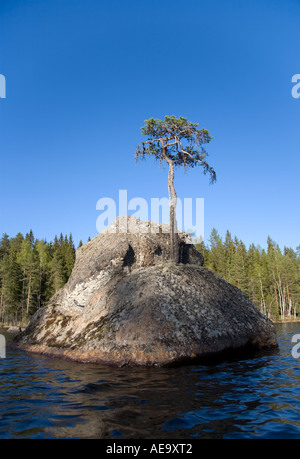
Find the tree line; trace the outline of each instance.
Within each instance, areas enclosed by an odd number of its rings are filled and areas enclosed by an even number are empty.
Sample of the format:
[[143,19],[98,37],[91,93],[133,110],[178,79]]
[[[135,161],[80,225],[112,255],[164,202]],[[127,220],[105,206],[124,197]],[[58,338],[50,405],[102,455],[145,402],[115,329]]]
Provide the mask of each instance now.
[[[212,229],[208,244],[201,242],[195,243],[196,247],[204,256],[204,266],[210,269],[232,284],[244,291],[254,304],[267,316],[274,320],[282,319],[287,320],[296,319],[300,314],[300,246],[295,249],[284,247],[283,252],[269,236],[266,250],[252,244],[247,249],[244,243],[227,231],[224,241],[216,229]],[[55,237],[53,242],[35,239],[32,230],[24,236],[20,233],[11,238],[5,233],[0,240],[0,324],[26,324],[32,315],[40,308],[47,304],[49,300],[67,281],[72,271],[75,261],[75,248],[72,235]],[[81,240],[78,247],[82,246]]]
[[44,240],[35,239],[32,230],[24,236],[20,233],[11,238],[4,233],[0,241],[0,323],[11,324],[26,324],[32,315],[49,301],[53,294],[57,292],[67,281],[72,271],[75,260],[75,250],[72,235],[55,237],[53,242],[48,243]]
[[244,243],[236,237],[232,237],[231,233],[227,231],[224,241],[215,228],[211,232],[208,245],[201,242],[195,245],[204,256],[204,266],[210,269],[230,283],[241,289],[260,310],[264,314],[274,320],[287,320],[296,319],[300,312],[300,245],[295,250],[285,246],[283,250],[268,236],[266,250],[252,244],[247,249]]

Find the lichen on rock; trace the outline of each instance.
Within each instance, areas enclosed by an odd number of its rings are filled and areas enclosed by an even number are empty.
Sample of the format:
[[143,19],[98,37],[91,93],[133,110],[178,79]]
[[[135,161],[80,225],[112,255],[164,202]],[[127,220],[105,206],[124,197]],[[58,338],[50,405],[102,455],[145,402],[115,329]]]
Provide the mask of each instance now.
[[[67,284],[50,300],[49,304],[34,315],[27,329],[16,337],[15,345],[27,350],[87,362],[95,362],[118,365],[166,365],[190,362],[212,355],[244,349],[263,349],[277,346],[275,330],[272,322],[259,312],[245,294],[203,266],[203,256],[195,248],[185,233],[179,232],[180,258],[178,265],[170,262],[170,250],[168,225],[158,225],[155,233],[151,232],[151,222],[140,222],[132,217],[118,217],[111,227],[77,250],[75,266]],[[119,232],[126,225],[127,232]],[[144,231],[137,232],[137,228]]]

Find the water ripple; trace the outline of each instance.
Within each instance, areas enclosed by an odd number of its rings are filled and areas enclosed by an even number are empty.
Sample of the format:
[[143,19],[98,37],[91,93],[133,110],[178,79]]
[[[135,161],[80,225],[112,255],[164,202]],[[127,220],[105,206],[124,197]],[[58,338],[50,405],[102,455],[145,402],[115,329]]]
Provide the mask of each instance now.
[[262,353],[240,360],[230,360],[209,366],[191,366],[176,368],[113,368],[79,364],[8,350],[7,359],[0,360],[0,399],[1,405],[0,438],[153,438],[157,439],[220,438],[300,438],[300,361],[291,357],[291,336],[300,332],[297,324],[277,325],[279,350]]

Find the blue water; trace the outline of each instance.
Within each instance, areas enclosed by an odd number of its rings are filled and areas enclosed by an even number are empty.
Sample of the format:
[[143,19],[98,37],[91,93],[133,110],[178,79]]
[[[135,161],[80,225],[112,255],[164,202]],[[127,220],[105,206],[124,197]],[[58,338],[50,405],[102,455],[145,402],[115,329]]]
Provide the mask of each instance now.
[[0,359],[0,438],[68,438],[143,439],[242,438],[300,438],[300,359],[292,358],[291,351],[294,345],[291,341],[292,335],[300,333],[300,324],[276,324],[280,349],[257,354],[240,360],[225,361],[211,365],[199,365],[174,368],[114,368],[74,363],[24,353],[20,351],[8,350],[6,359]]

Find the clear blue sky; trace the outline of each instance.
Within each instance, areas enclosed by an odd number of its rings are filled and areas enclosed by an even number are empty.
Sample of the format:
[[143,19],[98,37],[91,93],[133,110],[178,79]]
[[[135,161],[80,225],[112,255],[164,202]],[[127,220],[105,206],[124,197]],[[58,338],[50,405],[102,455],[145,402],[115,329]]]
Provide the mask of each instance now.
[[134,156],[136,146],[142,139],[140,128],[146,118],[170,115],[183,116],[209,130],[214,139],[209,146],[209,160],[217,172],[218,182],[211,187],[199,168],[186,174],[177,170],[176,185],[179,197],[205,198],[205,240],[214,226],[223,237],[228,229],[248,244],[253,242],[264,247],[269,234],[281,247],[300,245],[299,190],[300,100],[291,97],[292,76],[300,71],[300,0],[71,0],[0,0],[0,73],[6,77],[7,99],[0,99],[0,144],[1,164],[0,201],[0,233],[7,232],[10,236],[33,229],[36,237],[51,240],[55,234],[72,232],[76,243],[96,235],[97,201],[103,197],[117,198],[119,189],[128,189],[128,197],[167,197],[167,172],[150,160],[136,166]]

